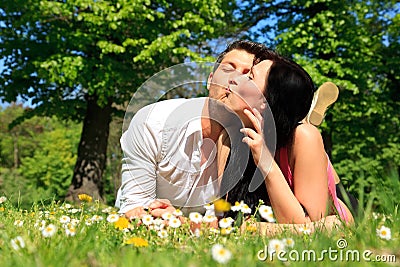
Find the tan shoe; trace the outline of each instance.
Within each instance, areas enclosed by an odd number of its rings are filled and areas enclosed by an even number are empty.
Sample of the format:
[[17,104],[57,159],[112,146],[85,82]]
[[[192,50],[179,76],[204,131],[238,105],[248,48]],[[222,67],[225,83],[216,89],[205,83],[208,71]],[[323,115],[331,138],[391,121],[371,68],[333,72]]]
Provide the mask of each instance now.
[[318,88],[314,95],[313,101],[311,106],[310,111],[306,118],[306,121],[318,127],[322,122],[325,116],[325,113],[328,107],[334,103],[337,99],[339,94],[339,89],[334,83],[330,82],[325,82]]

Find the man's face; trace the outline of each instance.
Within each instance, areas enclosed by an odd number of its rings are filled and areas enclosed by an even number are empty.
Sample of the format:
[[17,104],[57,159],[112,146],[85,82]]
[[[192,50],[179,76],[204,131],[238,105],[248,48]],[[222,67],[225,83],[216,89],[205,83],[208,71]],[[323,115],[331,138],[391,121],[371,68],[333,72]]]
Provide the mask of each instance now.
[[254,107],[262,113],[266,106],[266,101],[263,93],[266,83],[266,79],[269,69],[272,65],[272,61],[268,60],[263,61],[253,66],[254,55],[250,54],[243,50],[233,50],[226,54],[226,55],[214,73],[210,74],[209,81],[209,96],[224,103],[229,109],[236,112],[243,122],[245,126],[252,127],[246,115],[243,114],[244,109],[249,109],[251,112]]
[[243,74],[249,73],[253,65],[254,55],[247,52],[243,50],[232,50],[226,54],[220,64],[215,71],[215,72],[210,74],[208,81],[209,97],[220,101],[225,102],[228,96],[229,92],[228,90],[229,86],[229,78],[232,73]]

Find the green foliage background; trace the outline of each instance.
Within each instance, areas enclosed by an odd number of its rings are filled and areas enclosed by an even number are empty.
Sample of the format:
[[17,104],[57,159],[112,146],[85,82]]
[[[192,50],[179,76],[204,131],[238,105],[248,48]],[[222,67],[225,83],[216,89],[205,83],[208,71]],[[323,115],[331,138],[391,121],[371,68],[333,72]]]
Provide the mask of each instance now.
[[[29,205],[30,203],[55,199],[62,199],[70,183],[76,158],[76,151],[81,129],[80,125],[76,123],[64,122],[54,117],[50,118],[46,117],[33,117],[10,130],[7,128],[3,127],[0,134],[1,138],[1,149],[2,161],[0,181],[0,191],[4,194],[8,195],[14,202],[19,202],[25,205]],[[22,106],[13,105],[0,112],[0,119],[2,122],[7,121],[11,121],[24,111]],[[11,158],[14,154],[16,157],[15,161]],[[8,126],[6,123],[2,126]]]
[[[332,81],[340,87],[339,99],[330,110],[321,128],[332,161],[344,184],[359,197],[361,191],[373,198],[377,190],[386,190],[390,193],[390,188],[399,185],[400,161],[400,144],[399,140],[400,124],[400,66],[400,47],[400,7],[397,1],[356,1],[296,0],[294,1],[257,1],[259,17],[266,17],[268,13],[277,21],[252,32],[249,37],[260,40],[275,32],[276,38],[265,40],[269,45],[275,47],[283,54],[293,58],[309,72],[317,86],[326,81]],[[380,200],[375,199],[374,205],[382,207]]]

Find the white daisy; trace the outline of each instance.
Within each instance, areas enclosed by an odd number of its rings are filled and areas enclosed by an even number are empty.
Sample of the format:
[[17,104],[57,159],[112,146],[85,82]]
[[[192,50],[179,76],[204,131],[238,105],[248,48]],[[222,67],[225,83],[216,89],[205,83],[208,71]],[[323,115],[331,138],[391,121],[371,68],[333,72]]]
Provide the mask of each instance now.
[[67,202],[64,206],[65,209],[71,209],[72,207],[72,205],[68,203]]
[[224,264],[228,262],[231,258],[232,257],[232,253],[227,249],[223,247],[223,246],[219,244],[216,244],[211,248],[211,252],[213,259],[219,263]]
[[64,215],[60,217],[60,222],[63,224],[69,223],[71,220],[69,216]]
[[78,219],[73,218],[72,220],[71,218],[71,225],[76,226],[80,223],[80,220]]
[[110,223],[114,223],[114,222],[118,221],[119,217],[119,215],[117,214],[110,214],[108,215],[106,220]]
[[1,204],[7,201],[7,197],[3,196],[1,196],[0,199],[0,204]]
[[160,230],[157,235],[159,236],[157,237],[163,238],[167,238],[168,236],[168,232],[165,230]]
[[217,229],[215,228],[211,228],[210,227],[209,232],[214,234],[218,234],[221,232]]
[[164,220],[161,218],[156,218],[153,220],[153,224],[156,225],[164,225]]
[[153,217],[151,215],[148,214],[144,215],[141,219],[143,224],[148,226],[152,224],[153,222]]
[[259,208],[259,212],[261,217],[267,221],[272,223],[276,221],[273,215],[273,212],[271,207],[270,206],[262,205]]
[[51,224],[47,225],[42,231],[42,235],[45,237],[49,237],[53,236],[56,232],[57,231],[57,227],[55,225]]
[[219,227],[222,228],[226,228],[231,226],[234,221],[231,217],[226,217],[228,218],[222,218],[219,222]]
[[189,214],[189,218],[191,222],[196,223],[201,223],[203,218],[203,217],[200,213],[196,212],[192,212]]
[[207,211],[210,210],[214,211],[214,204],[208,203],[203,206]]
[[22,220],[16,220],[14,223],[14,225],[18,227],[22,227],[24,223],[24,221]]
[[271,256],[273,253],[277,253],[276,254],[285,249],[285,245],[283,241],[276,239],[271,239],[268,244],[268,252]]
[[76,228],[72,226],[71,226],[65,229],[65,231],[66,235],[69,236],[75,236],[76,234]]
[[234,211],[240,211],[242,207],[243,203],[244,205],[243,201],[240,202],[240,204],[237,200],[234,205],[231,206],[231,210]]
[[178,217],[183,215],[183,213],[180,209],[176,209],[173,213],[174,216]]
[[23,248],[25,247],[25,243],[22,237],[21,236],[17,236],[17,237],[11,240],[11,245],[14,250],[20,250],[18,249]]
[[245,214],[250,214],[252,211],[250,207],[246,204],[243,203],[242,207],[241,208],[241,212]]
[[40,230],[38,231],[42,231],[45,227],[46,225],[46,221],[44,220],[40,220],[42,221],[36,221],[36,224],[35,222],[34,227],[36,227]]
[[169,221],[169,226],[173,228],[179,228],[181,226],[181,222],[178,218],[174,218],[170,220]]
[[160,218],[157,218],[153,220],[153,229],[157,231],[159,231],[163,229],[165,225],[164,222],[164,220]]
[[67,212],[74,214],[79,212],[82,210],[75,208],[71,209]]
[[217,218],[215,215],[208,214],[210,215],[205,215],[203,218],[203,222],[208,223],[210,223],[218,219]]
[[111,213],[113,209],[112,207],[107,207],[103,209],[102,208],[102,213]]
[[168,220],[169,220],[173,218],[175,216],[169,212],[165,212],[167,213],[163,213],[161,217],[163,218],[161,219]]
[[294,240],[291,238],[286,238],[281,241],[283,242],[285,247],[288,247],[293,248],[295,244]]
[[376,232],[378,236],[382,239],[389,240],[391,239],[391,229],[382,225],[379,229],[376,229]]
[[311,234],[311,229],[305,224],[301,226],[300,225],[299,230],[300,232],[307,235]]
[[94,215],[91,217],[91,221],[94,222],[98,223],[99,222],[103,220],[103,217],[99,215]]

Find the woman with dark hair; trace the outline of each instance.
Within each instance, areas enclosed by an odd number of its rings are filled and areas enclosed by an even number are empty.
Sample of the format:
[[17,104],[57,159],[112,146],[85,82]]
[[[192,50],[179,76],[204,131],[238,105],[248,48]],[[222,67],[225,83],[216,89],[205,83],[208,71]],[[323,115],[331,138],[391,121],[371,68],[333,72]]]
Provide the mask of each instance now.
[[[232,144],[241,140],[249,146],[251,153],[246,170],[227,166],[222,181],[222,190],[229,188],[231,179],[238,181],[225,197],[230,203],[242,200],[251,207],[255,207],[261,199],[271,205],[278,223],[283,224],[301,224],[319,221],[330,215],[338,215],[341,221],[348,222],[353,221],[353,216],[348,207],[337,197],[334,178],[335,172],[325,151],[321,134],[315,126],[303,122],[309,111],[315,90],[312,80],[306,71],[294,62],[278,55],[269,53],[269,58],[253,66],[256,71],[249,72],[249,79],[253,79],[255,74],[263,72],[266,77],[265,87],[261,90],[268,104],[268,108],[261,114],[258,109],[248,107],[244,112],[252,123],[254,127],[240,129],[244,136],[231,140]],[[229,161],[238,162],[242,161],[246,154],[236,149],[240,146],[232,145]],[[262,176],[264,183],[255,190],[251,190],[252,179]],[[276,152],[274,156],[274,144],[268,138],[273,128],[275,124],[276,134]]]

